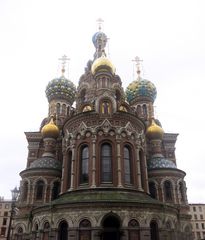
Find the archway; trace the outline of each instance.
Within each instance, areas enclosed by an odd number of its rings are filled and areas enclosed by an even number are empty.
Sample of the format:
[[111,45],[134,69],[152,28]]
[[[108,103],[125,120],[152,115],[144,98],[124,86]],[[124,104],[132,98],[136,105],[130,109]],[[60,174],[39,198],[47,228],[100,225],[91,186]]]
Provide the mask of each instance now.
[[105,217],[102,224],[103,228],[103,232],[101,238],[101,240],[120,240],[120,221],[117,217],[113,215],[108,215],[110,216]]

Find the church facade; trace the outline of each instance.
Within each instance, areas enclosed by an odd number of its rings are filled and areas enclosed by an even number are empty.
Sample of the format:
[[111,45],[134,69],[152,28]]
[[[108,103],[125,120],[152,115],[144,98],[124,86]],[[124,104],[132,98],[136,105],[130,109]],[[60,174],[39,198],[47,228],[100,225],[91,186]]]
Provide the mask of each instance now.
[[28,143],[28,155],[26,167],[21,173],[20,194],[17,205],[19,210],[13,222],[12,239],[67,240],[159,240],[192,239],[190,219],[188,212],[189,208],[186,195],[185,172],[177,168],[175,154],[175,145],[178,134],[164,132],[160,122],[154,115],[153,104],[157,94],[156,87],[152,82],[141,77],[139,64],[137,64],[137,77],[135,81],[131,82],[125,90],[113,64],[106,55],[107,35],[100,30],[94,34],[92,40],[95,47],[94,59],[88,61],[85,71],[80,78],[77,89],[71,81],[65,78],[63,67],[61,76],[50,81],[45,89],[49,107],[48,116],[43,120],[38,132],[25,132]]

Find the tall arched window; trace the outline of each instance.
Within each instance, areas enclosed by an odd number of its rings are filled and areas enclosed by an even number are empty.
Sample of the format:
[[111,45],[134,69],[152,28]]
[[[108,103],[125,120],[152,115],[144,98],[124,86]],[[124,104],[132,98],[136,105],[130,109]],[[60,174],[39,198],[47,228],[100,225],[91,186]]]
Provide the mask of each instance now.
[[56,114],[59,115],[60,113],[60,106],[61,108],[60,103],[57,103],[56,108]]
[[89,150],[88,146],[83,146],[81,150],[81,159],[80,174],[80,181],[81,185],[83,183],[88,183],[89,178],[88,171],[89,173],[89,168],[88,163],[89,165]]
[[181,202],[185,202],[186,201],[185,194],[185,190],[182,182],[180,182],[179,185],[179,190],[181,198]]
[[155,199],[157,199],[157,194],[156,187],[154,182],[149,182],[149,188],[150,196]]
[[101,181],[104,182],[112,182],[112,148],[110,144],[106,143],[103,143],[101,149]]
[[67,171],[67,189],[69,189],[71,184],[71,170],[72,156],[72,151],[69,151],[68,154]]
[[66,115],[66,104],[63,104],[62,107],[62,115]]
[[53,184],[52,195],[52,200],[56,199],[58,196],[60,192],[60,182],[59,181],[55,181]]
[[170,181],[166,180],[164,183],[164,191],[165,201],[172,201],[173,200],[172,193],[172,185]]
[[43,199],[44,187],[44,181],[43,180],[39,180],[36,184],[36,200],[42,200]]
[[143,116],[146,117],[147,117],[147,107],[144,103],[142,107],[143,109]]
[[91,224],[89,220],[85,219],[81,221],[79,225],[79,239],[82,240],[80,239],[84,240],[85,238],[85,240],[89,239],[87,240],[91,239]]
[[86,90],[87,89],[83,89],[80,94],[81,103],[85,102],[86,98],[85,100]]
[[157,222],[153,220],[152,222],[151,220],[150,226],[150,230],[151,240],[159,240],[159,235],[158,226]]
[[126,184],[131,184],[132,180],[131,171],[131,152],[130,147],[126,146],[124,148],[124,179]]
[[28,191],[28,182],[27,181],[23,183],[23,187],[22,196],[22,201],[27,201]]
[[58,229],[58,240],[67,240],[68,238],[68,225],[66,221],[61,221],[63,222],[60,222]]

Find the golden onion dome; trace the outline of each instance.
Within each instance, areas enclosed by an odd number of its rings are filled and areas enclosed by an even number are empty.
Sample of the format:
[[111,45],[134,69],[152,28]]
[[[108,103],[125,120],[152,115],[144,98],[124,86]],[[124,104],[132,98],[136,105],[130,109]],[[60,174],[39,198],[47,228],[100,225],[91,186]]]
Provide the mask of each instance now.
[[55,124],[53,121],[53,118],[51,118],[50,122],[48,124],[44,125],[44,126],[41,131],[41,135],[42,133],[43,138],[57,138],[59,135],[59,129]]
[[93,75],[97,73],[98,71],[102,71],[104,70],[112,73],[113,74],[114,74],[116,70],[114,66],[110,60],[111,59],[108,59],[105,55],[104,53],[103,55],[95,60],[92,65],[91,70],[91,71]]
[[162,139],[164,134],[164,130],[158,125],[155,122],[153,118],[151,125],[147,128],[146,134],[149,139]]

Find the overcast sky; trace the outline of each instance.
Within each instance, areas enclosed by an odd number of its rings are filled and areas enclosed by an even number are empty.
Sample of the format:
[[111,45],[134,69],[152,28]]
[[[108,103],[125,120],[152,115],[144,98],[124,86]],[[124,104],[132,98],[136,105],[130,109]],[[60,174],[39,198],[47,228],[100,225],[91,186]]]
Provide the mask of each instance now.
[[103,29],[109,38],[109,55],[116,69],[122,80],[125,89],[133,79],[133,64],[132,60],[136,55],[143,59],[143,77],[150,80],[156,85],[158,94],[155,103],[156,116],[161,122],[165,132],[179,133],[176,148],[177,167],[187,172],[186,180],[188,191],[188,199],[190,203],[205,203],[205,153],[204,149],[205,121],[205,110],[204,106],[205,100],[204,86],[205,74],[205,1],[191,0],[162,1],[154,0],[137,0],[115,1],[107,0],[101,1],[89,0],[0,0],[0,100],[1,110],[0,125],[1,129],[0,140],[0,196],[11,198],[10,190],[19,185],[20,180],[19,172],[25,169],[27,156],[27,143],[24,133],[26,131],[38,131],[42,119],[48,115],[48,104],[45,94],[45,88],[50,80],[60,75],[60,65],[58,58],[65,54],[71,59],[69,69],[69,78],[77,85],[80,76],[83,72],[87,61],[92,58],[95,50],[91,40],[93,35],[97,30],[96,20],[100,17],[105,21]]

